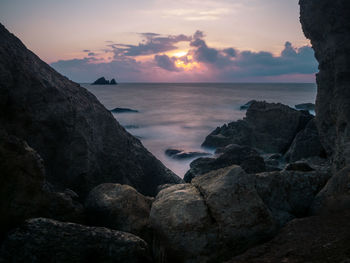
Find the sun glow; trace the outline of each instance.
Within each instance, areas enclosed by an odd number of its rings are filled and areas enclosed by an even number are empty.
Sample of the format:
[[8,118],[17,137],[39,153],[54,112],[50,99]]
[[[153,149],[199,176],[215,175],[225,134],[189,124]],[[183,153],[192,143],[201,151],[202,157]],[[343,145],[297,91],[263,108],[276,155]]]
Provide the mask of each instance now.
[[173,53],[170,55],[178,58],[179,58],[187,55],[188,53],[188,51],[178,51]]
[[190,70],[192,70],[196,68],[200,68],[200,64],[196,62],[192,62],[184,63],[185,62],[181,60],[177,60],[176,59],[175,64],[177,68],[182,68],[187,71]]

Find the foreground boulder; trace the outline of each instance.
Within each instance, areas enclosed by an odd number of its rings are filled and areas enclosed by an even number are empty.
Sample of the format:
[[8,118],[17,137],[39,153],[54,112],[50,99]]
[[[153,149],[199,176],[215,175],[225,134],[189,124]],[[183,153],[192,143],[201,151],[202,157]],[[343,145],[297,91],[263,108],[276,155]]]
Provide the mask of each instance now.
[[227,146],[216,151],[219,156],[216,158],[200,158],[193,161],[190,165],[190,170],[185,174],[184,179],[185,182],[190,182],[195,177],[207,173],[211,171],[230,166],[234,165],[238,165],[242,167],[245,172],[250,173],[257,173],[266,171],[264,160],[259,154],[256,150],[246,146],[242,146],[233,144]]
[[43,158],[48,181],[61,190],[68,188],[76,191],[82,199],[94,187],[104,182],[128,184],[134,187],[140,192],[147,195],[155,195],[158,185],[168,183],[178,183],[182,181],[142,146],[141,142],[128,133],[114,118],[110,112],[88,91],[59,74],[30,51],[13,35],[0,24],[0,122],[8,132],[26,141]]
[[305,36],[311,40],[312,46],[315,52],[315,56],[319,63],[319,72],[317,75],[317,83],[318,89],[316,103],[316,122],[320,135],[320,139],[328,155],[333,157],[334,169],[339,170],[350,164],[350,134],[349,130],[350,118],[350,95],[349,91],[350,83],[350,47],[349,43],[350,35],[349,31],[350,25],[350,2],[347,0],[339,0],[335,1],[323,0],[314,1],[310,0],[300,0],[300,19]]
[[10,229],[18,225],[26,219],[33,217],[44,216],[62,220],[67,220],[77,222],[83,221],[83,207],[68,193],[63,193],[55,192],[45,181],[45,172],[43,162],[39,155],[23,141],[14,136],[10,136],[3,129],[0,133],[0,195],[0,237]]
[[78,262],[99,262],[138,263],[151,262],[148,246],[142,239],[129,233],[121,232],[99,227],[89,227],[77,224],[61,222],[43,218],[38,218],[29,220],[22,226],[11,233],[3,243],[0,252],[0,262],[36,262],[40,263],[53,262],[61,263]]
[[194,178],[191,184],[182,184],[168,187],[161,191],[157,196],[152,206],[150,218],[156,237],[153,249],[156,253],[157,262],[220,262],[272,236],[276,228],[275,222],[269,210],[264,204],[254,187],[254,176],[246,174],[239,166],[231,166]]
[[101,184],[93,189],[89,194],[86,200],[85,205],[87,211],[89,223],[98,226],[102,226],[135,234],[147,239],[150,235],[149,215],[153,198],[146,197],[139,193],[133,188],[127,185],[113,184]]
[[276,221],[282,226],[295,217],[304,217],[310,214],[310,207],[312,206],[315,197],[324,186],[330,177],[330,173],[326,171],[311,171],[305,172],[284,170],[279,172],[260,173],[255,175],[255,186],[259,195],[271,211]]
[[349,251],[350,243],[350,215],[348,211],[343,211],[342,213],[325,216],[317,216],[300,219],[296,219],[292,221],[272,240],[264,244],[248,250],[243,254],[234,258],[227,262],[234,263],[279,263],[283,262],[296,263],[319,263],[340,262],[344,263],[350,261]]
[[207,136],[202,146],[214,148],[226,146],[230,144],[246,145],[255,148],[259,149],[267,153],[286,153],[296,134],[305,127],[308,122],[314,117],[307,112],[295,110],[285,105],[278,103],[270,103],[253,101],[247,110],[246,117],[242,120],[230,123],[214,130],[211,134]]

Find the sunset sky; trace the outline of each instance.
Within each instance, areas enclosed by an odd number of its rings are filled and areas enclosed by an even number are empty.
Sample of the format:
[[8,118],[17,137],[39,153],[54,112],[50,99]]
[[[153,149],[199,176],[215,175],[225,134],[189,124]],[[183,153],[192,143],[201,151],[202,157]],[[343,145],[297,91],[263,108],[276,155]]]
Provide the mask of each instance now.
[[298,0],[98,0],[0,0],[0,20],[11,32],[15,34],[33,51],[62,74],[77,82],[90,82],[101,76],[108,78],[114,77],[121,82],[185,82],[189,81],[204,82],[313,82],[317,66],[312,50],[302,32],[299,20]]

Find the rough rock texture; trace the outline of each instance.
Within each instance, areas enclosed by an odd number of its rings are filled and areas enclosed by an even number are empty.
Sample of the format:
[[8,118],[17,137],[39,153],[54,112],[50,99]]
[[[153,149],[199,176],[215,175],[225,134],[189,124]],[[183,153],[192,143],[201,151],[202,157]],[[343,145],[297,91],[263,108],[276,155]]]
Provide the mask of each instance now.
[[350,47],[349,43],[350,35],[350,2],[347,0],[336,0],[332,1],[324,0],[300,0],[300,19],[305,36],[311,40],[312,46],[315,51],[315,56],[319,63],[319,72],[317,75],[317,81],[318,89],[316,103],[316,123],[318,127],[321,141],[329,156],[333,156],[334,164],[337,171],[346,165],[350,164],[350,100]]
[[190,165],[190,170],[185,174],[184,179],[185,182],[190,182],[195,177],[207,173],[211,171],[230,166],[235,165],[239,165],[248,173],[257,173],[266,171],[265,167],[264,158],[260,157],[258,152],[250,147],[231,144],[222,149],[218,149],[218,154],[221,154],[216,158],[200,158],[193,161]]
[[255,185],[257,192],[267,206],[268,206],[279,225],[282,226],[295,217],[303,217],[308,215],[311,206],[317,193],[323,188],[330,176],[329,172],[321,171],[298,172],[296,171],[283,171],[279,172],[273,172],[256,174]]
[[337,173],[331,177],[324,188],[318,194],[315,199],[312,206],[312,214],[325,214],[337,212],[345,211],[350,209],[350,167],[347,166]]
[[267,238],[271,237],[275,230],[275,222],[267,207],[265,206],[254,187],[254,175],[248,175],[239,166],[231,166],[195,178],[191,184],[184,184],[172,186],[160,191],[152,205],[150,220],[155,232],[156,240],[154,246],[157,262],[220,262]]
[[307,112],[303,111],[298,111],[280,103],[271,103],[254,101],[247,110],[246,117],[242,120],[230,123],[214,130],[210,135],[208,135],[202,145],[206,147],[213,147],[213,148],[225,146],[231,144],[245,145],[256,148],[268,153],[286,153],[296,134],[306,126],[307,122],[314,117]]
[[48,219],[40,218],[27,220],[24,225],[17,229],[9,235],[2,245],[0,252],[0,262],[43,262],[41,263],[54,262],[60,263],[79,262],[99,262],[138,263],[151,262],[147,244],[140,238],[129,233],[121,232],[99,227],[89,227],[77,224],[69,223],[64,223]]
[[78,222],[83,221],[83,210],[82,206],[66,193],[58,193],[51,190],[49,186],[45,181],[45,174],[43,162],[39,155],[23,141],[14,136],[10,136],[2,130],[0,133],[0,219],[0,236],[26,219],[33,217],[45,216],[62,220],[68,220]]
[[133,188],[127,185],[113,184],[102,184],[94,188],[89,194],[86,200],[85,205],[87,212],[89,223],[98,226],[102,226],[135,234],[145,239],[150,236],[149,219],[149,215],[153,198],[146,197],[139,193]]
[[330,215],[323,217],[310,217],[302,219],[296,219],[292,221],[272,240],[260,246],[251,249],[247,251],[242,255],[236,257],[229,261],[231,263],[280,263],[284,262],[293,263],[345,263],[350,262],[349,248],[350,246],[350,224],[349,226],[350,216],[348,211],[343,213]]
[[95,186],[102,183],[120,183],[132,185],[141,193],[154,196],[158,185],[168,183],[178,183],[182,181],[142,146],[141,142],[129,134],[125,130],[91,93],[77,84],[60,75],[30,51],[13,35],[0,24],[0,122],[8,132],[24,140],[41,155],[44,161],[48,181],[60,189],[70,188],[79,194],[82,198]]
[[294,139],[293,142],[288,151],[285,155],[286,160],[290,162],[294,162],[300,160],[304,158],[312,157],[313,156],[326,157],[325,151],[323,148],[319,139],[318,131],[314,119],[311,119],[304,129],[299,132]]

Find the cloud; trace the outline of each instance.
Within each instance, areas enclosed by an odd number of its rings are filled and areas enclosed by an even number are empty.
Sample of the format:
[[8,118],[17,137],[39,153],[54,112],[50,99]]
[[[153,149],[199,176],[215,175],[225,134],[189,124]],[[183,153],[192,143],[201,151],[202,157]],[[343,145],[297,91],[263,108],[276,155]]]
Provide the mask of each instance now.
[[180,71],[180,68],[176,67],[175,62],[176,62],[176,58],[172,57],[171,59],[169,56],[165,55],[155,55],[155,57],[154,58],[157,65],[158,66],[168,71],[173,71],[177,72]]
[[[60,60],[51,64],[58,71],[74,80],[79,82],[92,81],[96,78],[103,75],[109,78],[118,77],[119,82],[128,81],[213,81],[224,82],[247,81],[277,81],[290,80],[297,81],[314,80],[313,76],[317,69],[317,65],[312,48],[308,46],[294,47],[291,42],[286,42],[283,49],[279,55],[274,55],[270,52],[266,51],[257,52],[248,50],[238,50],[233,47],[219,48],[208,45],[205,38],[205,34],[201,31],[197,30],[191,37],[183,34],[166,36],[149,32],[139,34],[143,40],[137,45],[109,43],[96,54],[88,49],[83,51],[86,57],[80,59]],[[177,49],[177,44],[183,41],[188,42],[189,49],[186,55],[179,57],[171,56],[168,52]],[[153,57],[139,59],[138,56],[153,55]]]

